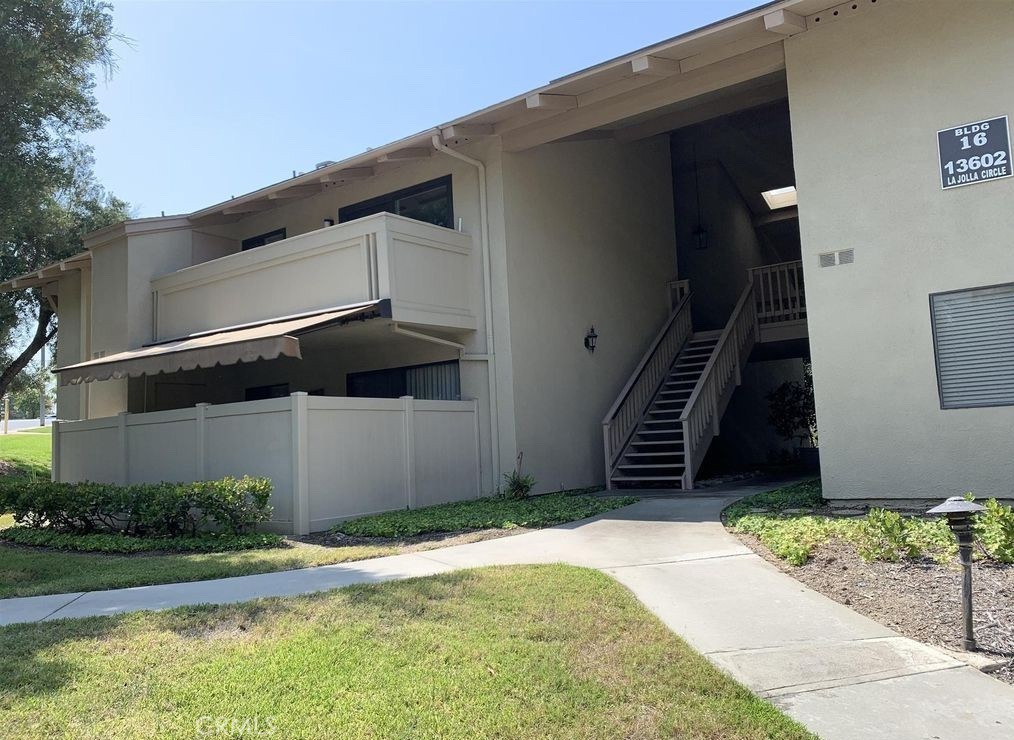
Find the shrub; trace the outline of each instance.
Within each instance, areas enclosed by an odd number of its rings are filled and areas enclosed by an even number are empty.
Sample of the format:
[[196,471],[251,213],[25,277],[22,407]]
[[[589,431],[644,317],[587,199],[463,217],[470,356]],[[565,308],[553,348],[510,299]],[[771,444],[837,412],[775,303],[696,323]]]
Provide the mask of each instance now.
[[917,558],[922,554],[921,549],[910,535],[911,526],[910,521],[894,511],[875,508],[870,510],[859,528],[857,540],[857,545],[860,556],[867,561],[883,561],[896,562],[903,558]]
[[537,481],[531,474],[524,474],[521,472],[522,468],[523,452],[518,454],[516,469],[504,475],[505,486],[503,497],[511,499],[526,499]]
[[281,535],[267,533],[227,534],[205,534],[195,537],[165,537],[161,538],[139,537],[116,533],[93,533],[83,534],[60,532],[49,529],[38,529],[16,526],[0,530],[0,540],[26,546],[45,547],[67,551],[129,554],[151,552],[222,552],[277,547],[283,545],[284,539]]
[[1014,563],[1014,509],[1000,503],[995,499],[989,499],[984,504],[985,510],[977,515],[974,526],[976,535],[988,555],[992,558],[1003,563]]
[[739,519],[749,514],[758,513],[754,510],[760,509],[775,513],[780,513],[787,509],[815,509],[823,507],[826,503],[822,496],[821,480],[810,480],[748,497],[734,503],[724,510],[723,515],[729,526],[735,526]]
[[788,441],[795,439],[808,440],[811,447],[817,447],[818,443],[817,422],[815,409],[812,367],[809,362],[804,362],[804,378],[800,381],[786,381],[767,394],[769,422],[778,434]]
[[268,520],[272,511],[268,503],[272,487],[268,479],[246,477],[238,478],[227,477],[219,480],[188,483],[163,483],[120,486],[88,482],[78,483],[56,483],[40,479],[15,481],[0,488],[0,511],[11,512],[16,522],[25,527],[71,533],[115,532],[142,537],[176,537],[210,531],[219,531],[235,534],[251,531],[257,524]]

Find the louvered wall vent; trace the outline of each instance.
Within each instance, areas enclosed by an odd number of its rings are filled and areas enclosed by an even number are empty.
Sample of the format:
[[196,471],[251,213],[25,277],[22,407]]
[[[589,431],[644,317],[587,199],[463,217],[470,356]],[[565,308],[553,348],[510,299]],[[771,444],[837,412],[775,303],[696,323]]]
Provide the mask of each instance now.
[[818,255],[819,259],[819,265],[821,268],[854,263],[854,249],[851,248],[834,252],[822,253]]
[[941,406],[946,409],[1002,405],[1014,405],[1014,284],[930,295],[930,305]]

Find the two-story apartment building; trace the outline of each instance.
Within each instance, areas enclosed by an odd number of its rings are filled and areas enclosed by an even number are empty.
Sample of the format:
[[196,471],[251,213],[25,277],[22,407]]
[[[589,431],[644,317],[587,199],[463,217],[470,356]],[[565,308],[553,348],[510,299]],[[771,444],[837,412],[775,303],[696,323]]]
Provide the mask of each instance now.
[[249,473],[273,477],[277,528],[305,533],[357,514],[490,493],[522,452],[542,491],[588,485],[691,488],[703,469],[763,462],[787,447],[768,425],[766,394],[812,359],[825,495],[838,502],[939,498],[967,491],[1009,498],[1014,396],[1014,255],[1008,243],[1014,191],[1006,117],[1014,103],[1006,70],[1014,60],[1014,4],[982,1],[782,0],[593,67],[430,130],[188,214],[131,221],[88,236],[84,253],[3,285],[8,290],[39,287],[59,310],[59,417],[54,434],[55,475],[61,480],[162,480]]

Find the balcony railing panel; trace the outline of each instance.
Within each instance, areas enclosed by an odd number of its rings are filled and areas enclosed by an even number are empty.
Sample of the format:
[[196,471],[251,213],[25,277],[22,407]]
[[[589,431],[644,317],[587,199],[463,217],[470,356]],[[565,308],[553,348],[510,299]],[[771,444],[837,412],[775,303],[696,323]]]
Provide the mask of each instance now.
[[468,234],[389,214],[380,214],[311,232],[186,268],[151,281],[155,302],[154,339],[162,340],[204,331],[378,299],[390,299],[393,319],[454,329],[474,329],[472,239]]

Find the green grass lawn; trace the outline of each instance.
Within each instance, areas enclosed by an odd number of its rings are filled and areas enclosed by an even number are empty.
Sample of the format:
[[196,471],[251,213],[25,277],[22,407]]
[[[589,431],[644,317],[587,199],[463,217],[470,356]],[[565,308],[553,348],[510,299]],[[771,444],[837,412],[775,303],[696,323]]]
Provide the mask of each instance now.
[[335,528],[337,532],[360,537],[397,537],[475,529],[497,528],[502,529],[546,527],[586,518],[634,503],[637,499],[633,497],[619,497],[603,498],[590,495],[561,492],[520,499],[491,497],[373,515],[345,522]]
[[140,555],[113,555],[76,553],[25,548],[0,544],[0,598],[105,589],[210,579],[286,570],[338,563],[393,554],[397,551],[395,547],[366,545],[336,548],[301,544],[288,547],[215,553]]
[[711,665],[645,610],[626,589],[597,571],[558,565],[484,569],[379,585],[355,587],[307,597],[263,600],[231,606],[191,608],[0,628],[0,649],[6,669],[0,673],[0,709],[5,737],[105,738],[222,736],[239,728],[271,729],[276,738],[428,738],[812,738],[808,732]]
[[23,433],[19,432],[5,435],[0,434],[0,460],[13,464],[19,474],[34,474],[49,477],[52,455],[50,434]]

